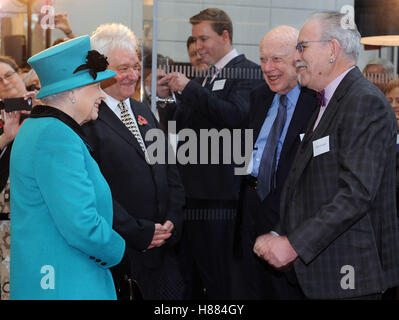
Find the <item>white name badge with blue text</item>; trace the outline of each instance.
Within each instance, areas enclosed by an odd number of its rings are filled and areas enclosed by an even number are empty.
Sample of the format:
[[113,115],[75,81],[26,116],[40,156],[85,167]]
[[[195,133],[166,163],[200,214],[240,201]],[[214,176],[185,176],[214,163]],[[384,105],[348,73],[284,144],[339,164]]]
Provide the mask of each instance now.
[[222,90],[224,87],[226,80],[227,79],[221,79],[223,80],[219,80],[215,81],[213,86],[212,91]]
[[313,141],[313,156],[315,157],[319,155],[323,154],[330,151],[329,138],[329,136],[327,136],[320,139]]

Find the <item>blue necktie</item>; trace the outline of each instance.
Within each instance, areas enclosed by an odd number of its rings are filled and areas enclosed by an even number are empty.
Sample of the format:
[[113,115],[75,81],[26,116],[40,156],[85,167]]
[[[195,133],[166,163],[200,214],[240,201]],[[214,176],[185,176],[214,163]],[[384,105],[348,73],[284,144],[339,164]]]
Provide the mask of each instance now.
[[287,97],[284,95],[280,96],[280,101],[276,118],[271,129],[263,152],[259,169],[258,177],[257,192],[259,197],[262,202],[270,192],[274,183],[275,176],[275,171],[277,156],[277,151],[278,143],[280,139],[286,121],[287,113]]

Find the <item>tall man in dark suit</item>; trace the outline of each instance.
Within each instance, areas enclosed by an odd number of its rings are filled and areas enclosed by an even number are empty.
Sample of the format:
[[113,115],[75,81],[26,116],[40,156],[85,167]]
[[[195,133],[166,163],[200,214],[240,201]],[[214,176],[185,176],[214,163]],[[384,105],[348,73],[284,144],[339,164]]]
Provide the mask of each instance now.
[[297,153],[281,196],[280,227],[276,229],[280,236],[270,234],[261,247],[255,244],[255,252],[277,268],[293,263],[299,283],[306,296],[312,299],[379,299],[383,291],[399,283],[399,234],[395,200],[396,126],[395,116],[386,99],[379,89],[364,78],[356,65],[360,47],[360,35],[353,20],[348,22],[345,15],[335,12],[320,12],[312,15],[300,30],[296,58],[301,84],[319,92],[323,98],[322,105],[312,118],[307,131]]
[[264,36],[260,44],[260,60],[265,82],[251,92],[249,127],[254,130],[254,148],[252,166],[249,167],[249,174],[243,182],[241,215],[243,248],[242,261],[243,287],[239,296],[244,299],[300,299],[304,297],[300,289],[297,285],[288,282],[284,273],[272,269],[263,259],[259,259],[253,252],[255,241],[261,242],[265,234],[269,233],[279,221],[280,194],[296,152],[300,143],[301,135],[305,133],[308,122],[316,107],[316,92],[298,85],[295,63],[295,47],[298,36],[298,30],[288,26],[281,26],[272,30]]
[[137,41],[132,31],[120,24],[107,24],[98,27],[92,36],[92,47],[104,54],[108,59],[110,69],[114,70],[117,74],[113,80],[102,84],[107,97],[100,107],[98,120],[87,125],[84,130],[93,149],[92,153],[111,189],[114,201],[114,227],[126,240],[128,257],[131,263],[131,273],[137,281],[143,292],[144,299],[182,299],[183,282],[178,268],[173,246],[181,232],[182,212],[184,201],[184,192],[176,166],[165,164],[150,164],[146,161],[148,144],[144,139],[147,131],[160,126],[147,106],[130,98],[134,93],[140,70],[137,54]]
[[[215,130],[219,133],[224,129],[232,136],[232,130],[243,128],[248,116],[249,91],[261,81],[254,78],[257,71],[260,79],[259,66],[239,54],[232,46],[233,29],[231,19],[224,11],[214,8],[209,8],[190,18],[192,26],[192,35],[196,41],[197,49],[204,64],[213,66],[209,76],[189,80],[184,74],[172,73],[163,79],[176,94],[178,101],[175,115],[177,130],[188,128],[192,130],[200,137],[201,130]],[[193,259],[208,298],[213,299],[231,299],[231,279],[233,228],[237,205],[240,182],[240,176],[234,173],[234,163],[223,162],[223,150],[231,147],[231,143],[219,138],[220,144],[217,164],[211,164],[211,147],[200,148],[203,141],[198,143],[196,162],[179,166],[186,193],[185,236],[181,243],[188,245],[188,250]],[[205,162],[203,161],[205,152],[209,152]],[[189,266],[184,269],[192,272],[193,268]],[[187,298],[193,298],[190,293]]]

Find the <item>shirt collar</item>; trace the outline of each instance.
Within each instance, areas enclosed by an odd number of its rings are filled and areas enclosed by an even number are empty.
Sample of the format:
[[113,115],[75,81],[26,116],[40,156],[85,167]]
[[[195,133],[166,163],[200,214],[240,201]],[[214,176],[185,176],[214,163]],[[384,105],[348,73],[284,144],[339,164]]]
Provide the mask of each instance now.
[[325,90],[325,95],[326,103],[325,105],[327,106],[329,102],[340,83],[343,79],[355,66],[352,66],[342,73],[326,86],[324,90]]
[[[120,102],[120,101],[114,98],[106,93],[105,94],[105,99],[104,101],[107,105],[109,107],[115,112],[115,111],[120,112],[118,105]],[[124,100],[123,101],[128,109],[129,109],[130,105],[130,99],[128,98]]]
[[219,71],[220,70],[224,67],[233,59],[238,56],[238,53],[236,49],[232,49],[229,53],[224,56],[224,57],[214,64],[215,68]]
[[[290,104],[295,106],[296,105],[301,91],[300,88],[299,84],[298,84],[286,94],[288,100]],[[279,94],[275,95],[277,96],[276,99],[279,99],[281,95]]]

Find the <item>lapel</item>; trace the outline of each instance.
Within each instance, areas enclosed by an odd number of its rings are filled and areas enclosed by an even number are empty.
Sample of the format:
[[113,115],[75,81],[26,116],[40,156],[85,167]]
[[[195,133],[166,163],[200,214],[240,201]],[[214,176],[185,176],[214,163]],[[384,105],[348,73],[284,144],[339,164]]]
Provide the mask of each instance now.
[[138,142],[131,132],[115,114],[108,106],[103,100],[100,106],[99,114],[98,118],[111,128],[114,132],[135,148],[143,159],[145,159],[144,154]]
[[253,132],[254,136],[253,140],[255,144],[258,137],[269,110],[272,104],[275,94],[275,93],[270,90],[266,83],[263,83],[259,90],[260,94],[256,97],[256,101],[254,105],[254,110],[250,110],[252,114],[250,127],[254,130]]
[[[135,119],[142,137],[144,141],[146,147],[148,147],[148,143],[150,143],[145,140],[146,132],[153,127],[150,124],[150,118],[149,107],[141,103],[140,103],[133,99],[130,99],[131,108],[132,108]],[[141,118],[140,120],[145,120],[147,124],[144,124],[140,125],[139,120],[139,118]],[[138,142],[137,145],[139,145]],[[143,155],[144,157],[144,152]]]
[[334,93],[315,131],[313,131],[313,127],[319,113],[319,109],[316,111],[311,120],[304,138],[300,146],[301,152],[298,152],[294,162],[296,167],[295,175],[294,179],[290,181],[290,184],[295,188],[296,183],[298,182],[304,170],[313,156],[313,141],[317,140],[325,136],[327,131],[339,108],[341,99],[344,98],[352,84],[360,77],[362,77],[361,71],[356,67],[348,73],[341,82]]
[[280,159],[285,159],[286,155],[290,150],[293,144],[299,139],[299,135],[306,132],[307,126],[307,122],[311,115],[315,113],[316,103],[315,92],[306,88],[302,87],[295,109],[294,113],[291,120],[284,142],[280,157]]
[[225,65],[216,76],[212,83],[205,85],[208,89],[212,90],[214,84],[216,80],[226,79],[226,85],[229,80],[233,80],[235,73],[232,69],[235,69],[237,64],[238,64],[242,63],[245,59],[245,54],[241,54],[234,58]]

